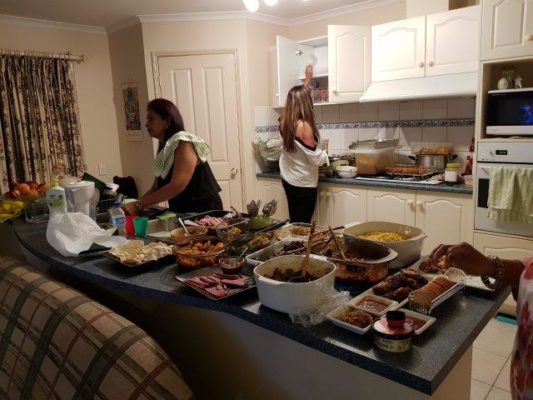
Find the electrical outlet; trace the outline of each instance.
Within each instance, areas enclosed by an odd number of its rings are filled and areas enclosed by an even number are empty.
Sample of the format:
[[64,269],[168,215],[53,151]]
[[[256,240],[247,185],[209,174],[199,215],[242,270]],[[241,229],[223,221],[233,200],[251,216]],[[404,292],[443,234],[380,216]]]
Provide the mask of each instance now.
[[105,163],[98,163],[98,168],[99,176],[102,176],[107,175],[107,167]]

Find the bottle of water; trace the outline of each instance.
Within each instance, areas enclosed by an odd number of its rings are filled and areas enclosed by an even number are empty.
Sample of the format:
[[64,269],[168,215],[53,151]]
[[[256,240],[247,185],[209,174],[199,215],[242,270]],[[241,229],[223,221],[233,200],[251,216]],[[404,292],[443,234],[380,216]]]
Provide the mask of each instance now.
[[112,226],[117,228],[119,232],[123,232],[124,228],[125,220],[125,212],[122,210],[120,201],[115,201],[115,202],[112,207],[108,210],[110,222]]

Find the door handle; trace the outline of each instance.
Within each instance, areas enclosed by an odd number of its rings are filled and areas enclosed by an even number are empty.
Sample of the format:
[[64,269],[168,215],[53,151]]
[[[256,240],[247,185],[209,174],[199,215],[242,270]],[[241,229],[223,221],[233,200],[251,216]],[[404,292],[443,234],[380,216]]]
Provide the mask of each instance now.
[[529,33],[531,34],[526,34],[525,36],[525,40],[528,41],[533,41],[533,34]]
[[420,62],[419,65],[420,68],[424,68],[425,64],[424,62]]
[[234,168],[233,167],[230,171],[230,174],[232,178],[236,176],[238,172],[238,169]]
[[435,65],[433,61],[430,61],[429,64],[430,67],[433,67]]
[[407,203],[410,209],[414,209],[415,208],[414,201],[412,200],[408,200]]

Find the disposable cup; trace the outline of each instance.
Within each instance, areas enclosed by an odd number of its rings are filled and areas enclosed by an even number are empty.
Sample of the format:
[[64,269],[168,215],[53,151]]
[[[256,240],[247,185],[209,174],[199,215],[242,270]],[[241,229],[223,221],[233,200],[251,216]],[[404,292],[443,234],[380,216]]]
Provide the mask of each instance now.
[[133,220],[133,222],[135,230],[135,235],[138,237],[144,238],[146,236],[148,224],[148,218],[146,217],[138,217]]
[[132,236],[136,235],[135,234],[135,230],[134,223],[133,224],[134,219],[139,218],[135,215],[127,215],[125,221],[124,229],[127,235]]

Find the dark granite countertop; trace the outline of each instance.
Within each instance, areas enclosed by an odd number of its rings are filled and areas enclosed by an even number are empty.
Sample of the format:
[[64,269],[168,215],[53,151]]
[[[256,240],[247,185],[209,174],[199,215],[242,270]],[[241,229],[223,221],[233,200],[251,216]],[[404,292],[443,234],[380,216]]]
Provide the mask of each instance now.
[[227,313],[259,326],[324,353],[426,394],[432,394],[450,372],[506,298],[510,290],[504,290],[488,295],[466,290],[456,295],[435,310],[436,323],[422,335],[414,338],[412,351],[402,354],[386,353],[374,347],[369,336],[359,336],[337,327],[328,322],[309,328],[291,323],[287,315],[273,311],[261,305],[254,289],[224,301],[210,301],[177,281],[174,276],[180,271],[174,263],[158,269],[145,271],[125,269],[111,260],[102,256],[90,258],[65,258],[49,246],[45,237],[46,225],[34,225],[16,222],[14,226],[15,233],[22,246],[34,255],[58,270],[97,285],[125,290],[163,302],[193,306]]
[[[320,177],[319,183],[330,183],[350,185],[378,187],[396,189],[403,189],[438,192],[465,194],[472,194],[473,192],[472,188],[466,187],[465,185],[461,184],[451,186],[444,184],[431,184],[415,183],[407,181],[389,180],[381,180],[367,179],[362,177],[350,178],[331,177],[327,178]],[[280,178],[279,172],[262,172],[256,174],[257,177],[264,178]]]

